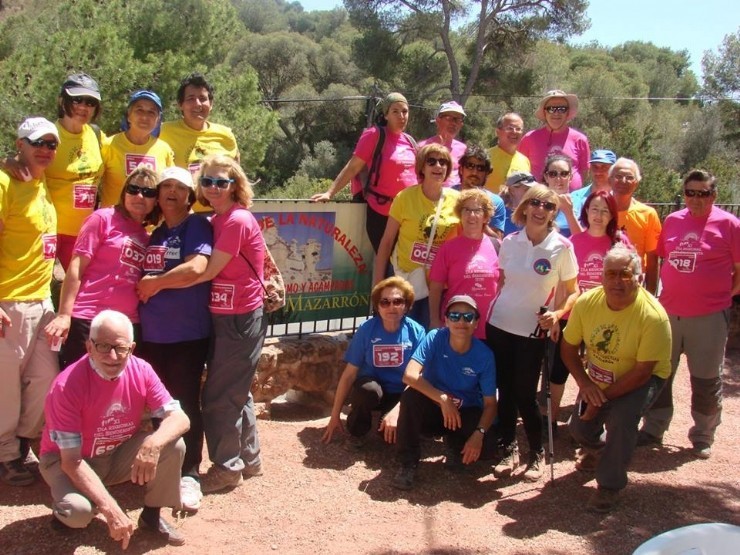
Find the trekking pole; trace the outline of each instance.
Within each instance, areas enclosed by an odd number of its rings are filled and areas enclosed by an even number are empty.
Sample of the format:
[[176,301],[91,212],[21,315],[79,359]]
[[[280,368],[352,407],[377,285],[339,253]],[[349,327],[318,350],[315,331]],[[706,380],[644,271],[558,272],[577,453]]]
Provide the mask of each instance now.
[[[548,451],[547,456],[549,460],[550,467],[551,481],[554,485],[554,440],[552,426],[553,421],[550,382],[550,368],[549,343],[547,342],[549,337],[549,330],[542,329],[538,324],[534,331],[529,337],[541,338],[546,341],[542,363],[542,369],[545,386],[547,417],[548,439]],[[539,310],[539,315],[545,314],[549,308],[545,306],[541,306]]]

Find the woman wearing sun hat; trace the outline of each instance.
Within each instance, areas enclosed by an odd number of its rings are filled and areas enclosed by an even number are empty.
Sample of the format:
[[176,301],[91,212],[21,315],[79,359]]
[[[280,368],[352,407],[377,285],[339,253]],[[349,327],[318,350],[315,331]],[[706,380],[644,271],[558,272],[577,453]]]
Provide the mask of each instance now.
[[576,94],[568,94],[561,90],[552,90],[547,92],[536,110],[535,116],[545,124],[537,129],[529,132],[523,137],[518,150],[530,160],[532,174],[538,176],[543,174],[546,159],[552,155],[561,154],[566,155],[572,159],[573,172],[570,184],[570,190],[576,190],[581,188],[589,168],[590,150],[588,139],[585,134],[569,126],[569,122],[577,116],[579,103]]

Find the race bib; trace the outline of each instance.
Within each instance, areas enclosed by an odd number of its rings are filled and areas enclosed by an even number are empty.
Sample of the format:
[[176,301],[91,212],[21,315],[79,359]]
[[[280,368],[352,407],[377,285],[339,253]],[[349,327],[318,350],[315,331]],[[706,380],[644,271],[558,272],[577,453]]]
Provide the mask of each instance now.
[[201,162],[195,162],[188,164],[188,169],[192,176],[194,177],[200,172],[201,166]]
[[143,166],[157,172],[156,158],[148,155],[127,153],[125,156],[125,172],[127,176],[133,172],[138,166]]
[[592,363],[589,363],[589,376],[593,381],[597,383],[601,383],[609,385],[613,384],[615,381],[614,373],[612,371],[601,368],[597,366]]
[[155,273],[160,273],[164,272],[165,266],[165,256],[168,249],[164,246],[149,246],[146,251],[143,267],[144,272]]
[[73,209],[90,209],[94,208],[95,200],[97,191],[97,187],[95,185],[85,184],[73,184]]
[[430,266],[436,256],[440,246],[433,245],[430,249],[427,259],[427,243],[415,242],[412,245],[410,260],[417,264]]
[[214,309],[231,310],[234,308],[234,302],[235,288],[233,284],[222,284],[212,283],[211,288],[211,294],[209,307]]
[[116,438],[95,438],[91,449],[91,453],[93,457],[106,455],[114,450],[118,446],[132,437],[131,434]]
[[403,345],[373,345],[373,356],[374,366],[380,368],[396,368],[402,365],[403,361]]
[[145,247],[129,237],[125,239],[121,252],[120,259],[121,263],[137,270],[141,270],[145,257]]
[[57,246],[57,234],[42,234],[43,254],[44,260],[52,260],[56,258]]
[[690,273],[694,272],[696,261],[696,253],[688,252],[674,251],[669,254],[668,263],[677,271],[683,273]]

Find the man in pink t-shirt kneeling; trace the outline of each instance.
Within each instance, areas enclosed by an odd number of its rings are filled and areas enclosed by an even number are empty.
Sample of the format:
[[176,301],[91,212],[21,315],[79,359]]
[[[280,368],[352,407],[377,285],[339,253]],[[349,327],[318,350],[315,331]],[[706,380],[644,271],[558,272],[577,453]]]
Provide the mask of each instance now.
[[[133,524],[105,486],[129,481],[146,487],[143,510],[137,526],[171,545],[182,545],[185,541],[181,533],[160,516],[161,507],[180,508],[180,474],[185,448],[181,436],[189,429],[189,421],[178,402],[172,398],[148,363],[134,356],[133,327],[129,319],[120,312],[105,309],[92,320],[86,355],[71,365],[54,380],[45,403],[45,423],[41,444],[40,472],[52,490],[53,527],[85,528],[99,511],[106,520],[111,537],[126,549],[133,531]],[[161,422],[154,432],[141,429],[141,422],[146,412]]]

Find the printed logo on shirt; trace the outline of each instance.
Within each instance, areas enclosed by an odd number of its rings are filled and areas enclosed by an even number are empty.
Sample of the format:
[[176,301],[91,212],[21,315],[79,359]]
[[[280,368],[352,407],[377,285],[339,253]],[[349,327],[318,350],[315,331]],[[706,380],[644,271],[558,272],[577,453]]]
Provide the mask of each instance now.
[[588,374],[592,381],[597,382],[595,383],[613,384],[615,381],[614,373],[612,371],[601,368],[590,362],[588,368]]
[[209,307],[214,309],[231,310],[234,308],[234,304],[235,288],[233,284],[224,284],[212,283],[211,288],[211,295]]
[[156,172],[157,170],[156,158],[149,155],[126,153],[125,156],[125,171],[127,176],[133,172],[140,165],[148,168]]
[[403,362],[403,345],[397,344],[399,345],[373,345],[373,356],[374,366],[380,368],[386,367],[387,368],[391,367],[394,368],[401,366]]
[[476,376],[476,374],[473,368],[469,367],[465,367],[461,368],[461,373],[466,376],[473,377],[471,376]]
[[164,246],[156,245],[158,246],[149,246],[146,250],[146,254],[143,266],[143,271],[148,272],[159,273],[164,272],[165,266],[165,259],[167,248]]
[[618,340],[615,336],[616,330],[613,326],[603,325],[595,329],[592,338],[592,343],[596,352],[600,354],[607,354],[614,353],[618,344]]
[[57,246],[57,234],[43,234],[42,237],[43,252],[43,256],[44,260],[52,260],[56,258]]
[[533,265],[534,271],[539,275],[545,275],[549,274],[552,269],[551,263],[547,258],[543,258],[535,261]]
[[121,263],[137,270],[141,270],[145,258],[146,248],[130,237],[125,239],[121,252],[120,259]]
[[94,208],[95,200],[97,191],[97,187],[95,185],[85,184],[73,184],[73,209],[90,209]]

